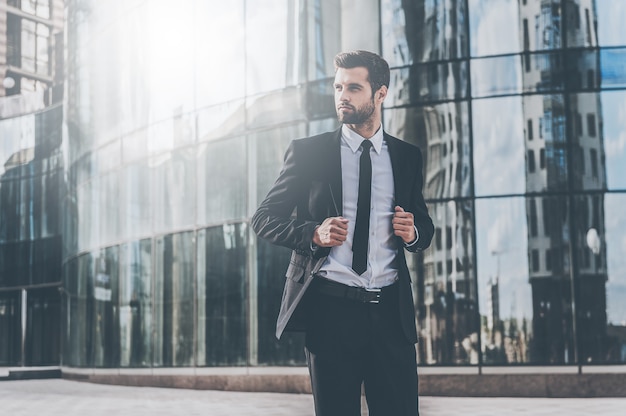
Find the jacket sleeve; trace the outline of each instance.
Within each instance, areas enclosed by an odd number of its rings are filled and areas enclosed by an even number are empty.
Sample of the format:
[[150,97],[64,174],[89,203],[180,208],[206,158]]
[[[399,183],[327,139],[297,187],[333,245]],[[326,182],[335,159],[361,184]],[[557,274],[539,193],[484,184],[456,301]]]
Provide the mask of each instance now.
[[303,173],[302,165],[298,163],[297,142],[292,141],[285,154],[283,167],[276,181],[263,201],[259,206],[252,218],[251,225],[257,235],[271,243],[289,248],[300,254],[309,256],[313,254],[311,243],[314,230],[319,223],[312,221],[306,221],[298,218],[294,214],[300,202],[306,200],[308,193],[307,179]]
[[422,171],[423,167],[423,163],[421,151],[417,148],[417,160],[414,178],[411,189],[411,205],[409,209],[414,214],[414,223],[418,233],[418,240],[414,244],[405,247],[407,250],[413,252],[424,250],[429,247],[434,234],[434,226],[423,197],[423,184],[424,180]]

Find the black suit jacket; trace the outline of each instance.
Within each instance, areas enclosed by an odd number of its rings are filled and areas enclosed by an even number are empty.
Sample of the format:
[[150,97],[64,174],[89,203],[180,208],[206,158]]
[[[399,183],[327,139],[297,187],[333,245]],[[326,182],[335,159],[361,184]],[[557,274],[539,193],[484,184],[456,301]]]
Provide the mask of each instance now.
[[[258,236],[278,245],[290,248],[292,252],[277,323],[276,335],[279,339],[284,330],[302,330],[305,293],[314,276],[319,271],[331,248],[312,249],[311,244],[314,230],[325,218],[342,215],[341,129],[323,134],[292,141],[285,155],[284,165],[278,178],[252,218],[252,227]],[[393,172],[395,192],[395,204],[414,214],[415,224],[419,233],[419,240],[406,250],[411,251],[423,250],[429,246],[434,232],[434,228],[422,195],[423,182],[421,153],[419,148],[384,133],[384,139],[388,146]],[[399,273],[399,315],[405,335],[410,342],[416,342],[415,312],[411,287],[411,281],[406,263],[402,240],[398,236],[398,247],[396,263]]]

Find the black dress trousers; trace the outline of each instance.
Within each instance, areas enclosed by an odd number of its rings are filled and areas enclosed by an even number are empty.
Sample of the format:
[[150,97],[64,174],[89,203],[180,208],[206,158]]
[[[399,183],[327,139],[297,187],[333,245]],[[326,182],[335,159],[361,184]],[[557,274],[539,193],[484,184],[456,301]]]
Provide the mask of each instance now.
[[310,291],[306,337],[306,352],[315,404],[316,416],[360,416],[361,388],[363,383],[370,416],[418,416],[418,393],[415,345],[407,340],[400,324],[397,292],[398,283],[382,290],[380,303],[366,303],[319,293],[313,284]]

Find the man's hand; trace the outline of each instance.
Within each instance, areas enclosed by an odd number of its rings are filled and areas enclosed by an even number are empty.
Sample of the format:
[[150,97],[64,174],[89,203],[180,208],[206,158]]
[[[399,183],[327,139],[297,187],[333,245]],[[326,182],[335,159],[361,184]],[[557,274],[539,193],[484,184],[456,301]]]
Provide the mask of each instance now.
[[320,247],[330,247],[342,245],[345,240],[346,240],[348,232],[348,220],[342,217],[330,217],[325,219],[321,225],[316,228],[313,237],[313,243]]
[[394,215],[392,221],[394,232],[395,235],[401,237],[403,241],[407,244],[413,243],[417,237],[414,226],[414,217],[412,213],[404,211],[402,207],[396,205]]

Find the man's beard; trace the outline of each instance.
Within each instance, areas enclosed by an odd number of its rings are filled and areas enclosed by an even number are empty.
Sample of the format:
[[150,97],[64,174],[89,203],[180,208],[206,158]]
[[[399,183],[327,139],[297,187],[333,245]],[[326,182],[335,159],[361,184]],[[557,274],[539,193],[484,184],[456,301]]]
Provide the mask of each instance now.
[[357,125],[365,123],[372,115],[375,109],[374,98],[370,102],[360,107],[356,108],[350,105],[347,105],[353,109],[353,113],[341,113],[338,109],[337,112],[338,121],[345,124],[353,124]]

